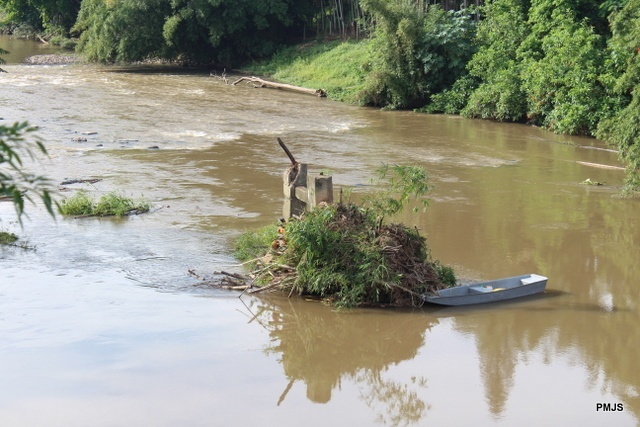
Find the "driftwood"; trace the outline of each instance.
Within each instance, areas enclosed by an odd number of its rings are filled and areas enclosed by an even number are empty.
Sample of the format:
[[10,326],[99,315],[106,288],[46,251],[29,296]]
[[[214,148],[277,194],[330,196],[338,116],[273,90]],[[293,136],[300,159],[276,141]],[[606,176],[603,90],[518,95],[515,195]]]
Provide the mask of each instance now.
[[250,278],[241,274],[223,271],[214,271],[214,275],[223,276],[221,279],[210,280],[197,274],[194,270],[188,270],[188,274],[196,278],[201,281],[196,286],[212,287],[221,289],[241,291],[245,291],[251,288],[254,285],[250,282]]
[[296,166],[298,163],[288,148],[282,140],[278,136],[277,141],[282,149],[283,149],[290,160],[292,164],[292,166]]
[[218,79],[222,81],[226,84],[228,85],[229,83],[226,73],[226,69],[225,68],[220,76],[214,71],[211,71],[210,73],[210,77],[213,77]]
[[102,181],[102,179],[71,179],[69,180],[64,181],[59,185],[68,185],[82,183],[86,183],[93,184]]
[[624,169],[626,168],[617,166],[594,163],[581,161],[577,161],[577,163],[582,165],[587,166],[605,169],[620,170],[626,170]]
[[232,85],[236,85],[242,82],[246,82],[248,84],[253,84],[254,87],[259,88],[263,87],[270,88],[286,90],[302,93],[314,95],[320,97],[326,97],[326,92],[321,89],[313,89],[305,88],[288,84],[272,82],[256,77],[242,77],[233,82]]
[[[91,217],[99,218],[116,217],[117,215],[109,213],[110,214],[94,214],[78,215],[72,217],[75,219],[93,218]],[[135,208],[123,213],[121,216],[126,217],[131,216],[135,216],[150,212],[149,210],[143,210]]]

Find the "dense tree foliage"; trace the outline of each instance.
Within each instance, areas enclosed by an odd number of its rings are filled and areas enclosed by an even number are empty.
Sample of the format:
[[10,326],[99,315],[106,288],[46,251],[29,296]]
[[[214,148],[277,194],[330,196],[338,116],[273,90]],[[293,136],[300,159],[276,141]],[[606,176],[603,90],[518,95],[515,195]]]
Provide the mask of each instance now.
[[162,33],[165,18],[170,12],[170,4],[165,0],[119,0],[111,2],[103,0],[84,0],[74,30],[82,33],[77,48],[81,52],[91,61],[111,62],[120,61],[124,62],[144,59],[150,57],[163,57],[168,47],[164,41]]
[[618,147],[621,157],[628,165],[627,183],[630,190],[640,190],[640,0],[629,0],[625,7],[612,15],[611,20],[611,26],[613,35],[609,42],[610,50],[610,66],[618,77],[613,88],[614,94],[620,96],[623,100],[623,106],[615,111],[612,116],[604,119],[600,123],[597,135]]
[[[1,56],[2,55],[4,55],[8,53],[7,51],[1,48],[0,48],[0,65],[4,64],[5,62],[5,61]],[[0,66],[0,72],[5,72],[5,70],[3,70]]]
[[440,92],[452,85],[461,75],[465,74],[465,66],[475,49],[472,41],[476,22],[465,12],[446,12],[438,6],[419,5],[401,0],[362,0],[364,10],[374,15],[376,23],[374,52],[380,52],[368,81],[368,85],[363,94],[363,104],[393,108],[413,108],[422,106],[427,102],[432,94]]
[[527,121],[560,133],[591,135],[595,130],[599,118],[600,104],[604,94],[604,89],[598,80],[604,61],[602,53],[604,46],[600,36],[582,21],[578,21],[567,1],[533,0],[529,21],[531,31],[520,48],[522,70],[521,74],[522,88],[527,96]]
[[0,10],[4,11],[7,16],[4,23],[11,26],[20,25],[28,25],[39,31],[43,29],[50,33],[61,34],[66,35],[76,20],[81,4],[81,0],[0,0]]
[[231,64],[254,57],[263,57],[272,53],[291,37],[301,34],[306,15],[312,13],[308,3],[300,0],[265,0],[260,2],[220,0],[197,1],[175,0],[84,0],[74,30],[82,33],[78,49],[91,59],[104,62],[140,60],[152,57],[187,60],[202,63],[213,62]]
[[479,47],[478,51],[469,62],[467,66],[470,75],[480,82],[475,90],[470,95],[466,106],[459,107],[465,116],[504,121],[519,121],[526,115],[526,98],[521,88],[520,69],[517,52],[520,45],[526,37],[527,32],[525,7],[522,0],[503,0],[489,3],[485,9],[485,18],[479,26],[476,41]]

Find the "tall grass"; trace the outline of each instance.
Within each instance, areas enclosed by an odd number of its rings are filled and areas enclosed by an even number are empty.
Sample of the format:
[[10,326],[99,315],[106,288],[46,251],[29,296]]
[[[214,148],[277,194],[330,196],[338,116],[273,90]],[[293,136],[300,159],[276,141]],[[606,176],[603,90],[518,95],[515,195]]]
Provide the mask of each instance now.
[[366,40],[361,42],[345,41],[337,41],[325,43],[311,43],[285,48],[274,55],[271,59],[246,65],[243,71],[254,74],[270,76],[274,79],[309,88],[325,90],[329,98],[340,101],[352,103],[358,103],[359,95],[365,85],[365,80],[370,68],[371,57],[370,42]]
[[119,217],[133,213],[143,213],[150,211],[150,203],[143,199],[137,201],[123,195],[116,191],[106,194],[96,201],[83,191],[79,191],[74,196],[62,200],[60,204],[59,210],[62,215],[71,216],[114,216]]
[[277,239],[278,235],[278,224],[270,224],[256,230],[249,230],[240,235],[236,241],[236,250],[234,254],[238,259],[244,262],[245,261],[253,260],[265,255],[271,246],[273,241]]
[[62,215],[84,216],[93,214],[94,206],[94,201],[85,191],[79,191],[72,197],[63,199],[60,204],[59,210]]

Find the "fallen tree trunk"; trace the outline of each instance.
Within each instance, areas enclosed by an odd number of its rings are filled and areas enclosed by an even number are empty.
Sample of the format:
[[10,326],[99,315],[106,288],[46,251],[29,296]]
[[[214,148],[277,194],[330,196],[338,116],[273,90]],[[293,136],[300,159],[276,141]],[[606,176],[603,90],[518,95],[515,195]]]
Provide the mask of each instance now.
[[263,87],[286,90],[302,93],[314,95],[320,97],[326,97],[326,92],[321,89],[312,89],[281,83],[267,81],[257,77],[241,77],[232,83],[232,85],[236,85],[244,81],[249,84],[253,84],[255,88]]

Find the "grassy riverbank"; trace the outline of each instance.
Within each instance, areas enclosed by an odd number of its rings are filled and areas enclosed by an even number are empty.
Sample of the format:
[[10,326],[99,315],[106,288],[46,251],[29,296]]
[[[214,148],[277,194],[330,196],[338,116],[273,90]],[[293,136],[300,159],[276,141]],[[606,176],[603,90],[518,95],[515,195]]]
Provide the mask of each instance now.
[[276,80],[305,87],[325,90],[330,99],[351,103],[359,103],[359,95],[364,88],[366,78],[371,68],[371,59],[373,55],[370,40],[357,42],[350,41],[312,42],[284,48],[268,60],[254,62],[243,67],[243,71],[253,74],[267,76]]

